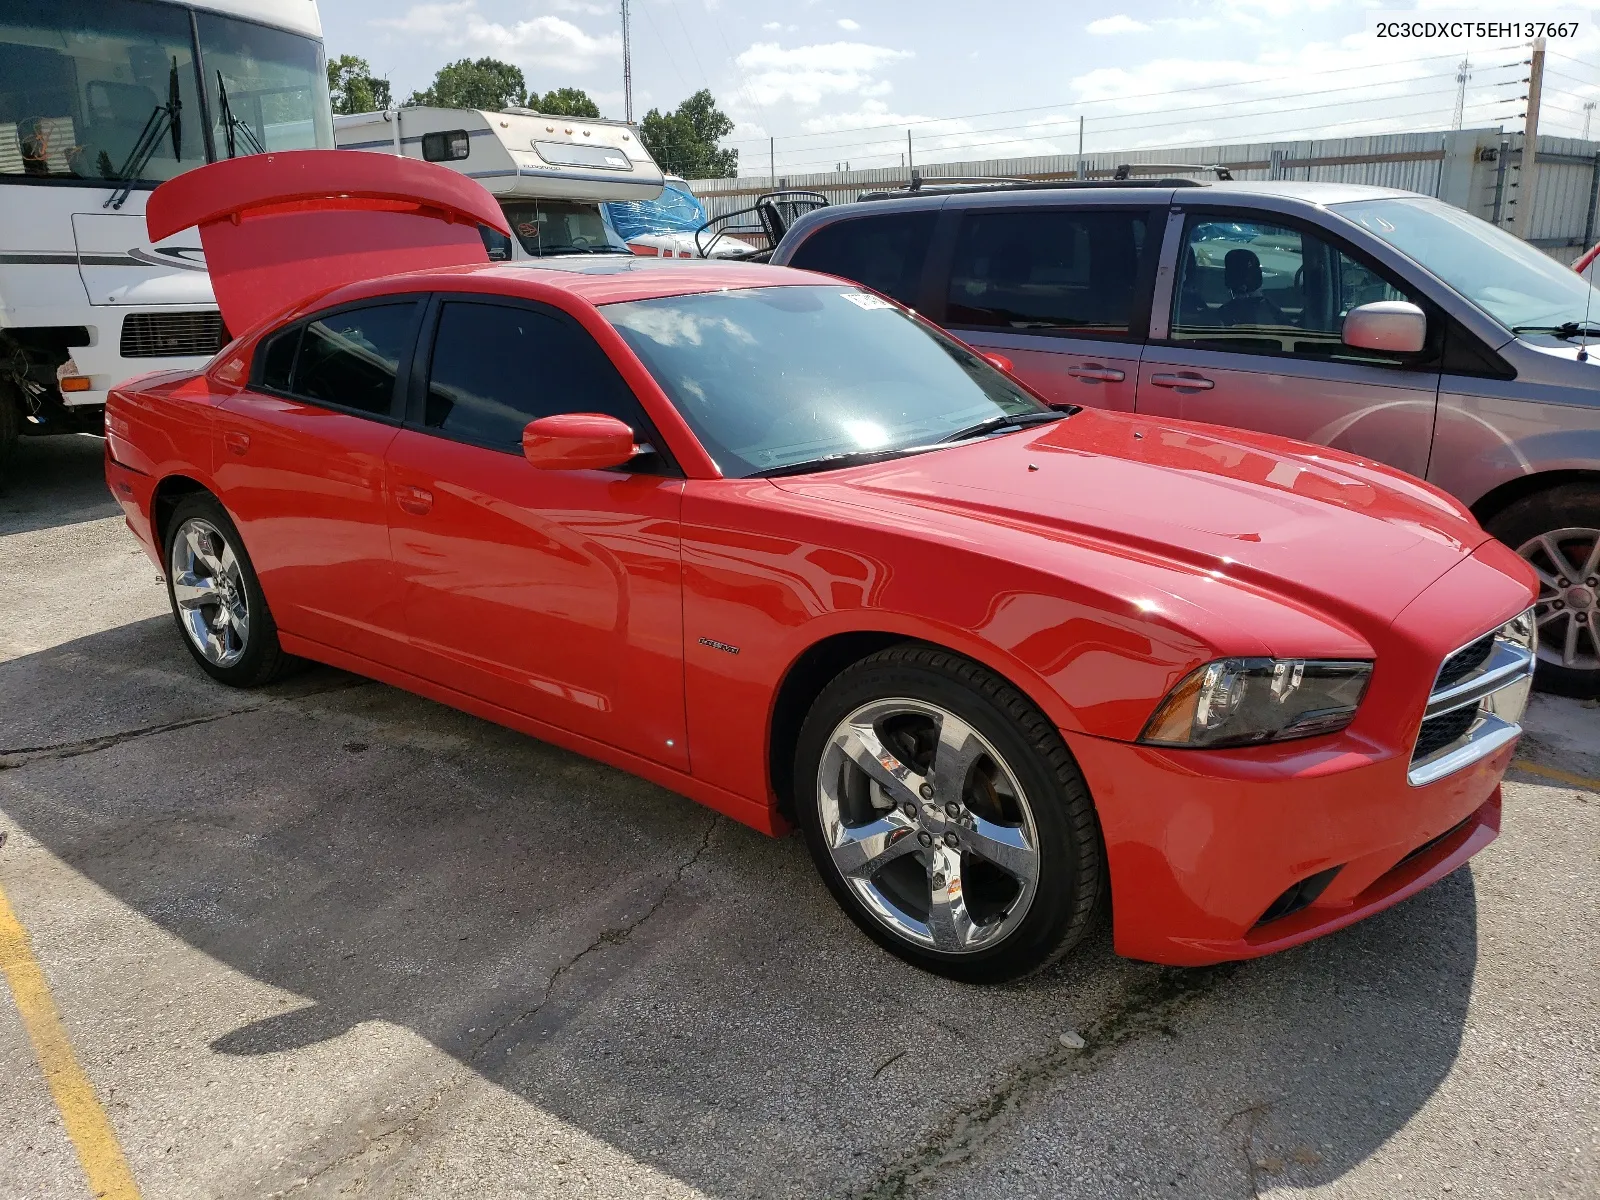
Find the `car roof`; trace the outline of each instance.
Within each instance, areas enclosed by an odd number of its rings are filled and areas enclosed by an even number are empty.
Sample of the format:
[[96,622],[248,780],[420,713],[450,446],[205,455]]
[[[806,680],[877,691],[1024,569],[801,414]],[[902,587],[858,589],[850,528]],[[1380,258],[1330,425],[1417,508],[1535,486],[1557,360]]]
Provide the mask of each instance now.
[[303,311],[408,291],[449,290],[448,279],[471,280],[471,291],[538,298],[552,286],[596,305],[756,287],[839,284],[834,277],[799,269],[738,262],[670,259],[620,255],[591,259],[579,256],[568,258],[450,266],[359,281],[315,298]]
[[1332,182],[1283,180],[1243,181],[1198,181],[1187,179],[1146,179],[1123,182],[1106,180],[1038,182],[1009,182],[998,180],[992,184],[966,184],[941,187],[936,178],[925,180],[923,188],[913,191],[864,193],[866,199],[819,209],[803,218],[809,227],[845,212],[880,210],[885,206],[940,207],[965,203],[998,206],[1100,205],[1125,201],[1145,205],[1171,202],[1189,205],[1224,204],[1238,197],[1274,197],[1319,207],[1342,202],[1389,198],[1418,198],[1420,193],[1378,186]]

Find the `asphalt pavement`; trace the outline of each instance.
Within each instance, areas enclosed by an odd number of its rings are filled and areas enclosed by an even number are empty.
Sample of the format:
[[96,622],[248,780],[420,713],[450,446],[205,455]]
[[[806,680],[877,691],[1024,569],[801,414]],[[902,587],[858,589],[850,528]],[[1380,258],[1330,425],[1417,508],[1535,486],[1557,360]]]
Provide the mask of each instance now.
[[[1259,962],[1183,971],[1118,960],[1104,930],[1052,973],[1003,988],[968,988],[920,973],[877,951],[834,906],[796,838],[773,841],[650,784],[397,690],[321,667],[256,693],[229,691],[203,677],[178,642],[159,580],[104,490],[96,439],[25,442],[0,491],[0,883],[25,940],[0,943],[0,1134],[0,1198],[88,1198],[93,1168],[122,1164],[143,1197],[941,1197],[1594,1197],[1600,1194],[1600,710],[1538,697],[1506,794],[1503,836],[1473,863],[1408,902],[1324,940]],[[53,1011],[61,1036],[36,1044]]]

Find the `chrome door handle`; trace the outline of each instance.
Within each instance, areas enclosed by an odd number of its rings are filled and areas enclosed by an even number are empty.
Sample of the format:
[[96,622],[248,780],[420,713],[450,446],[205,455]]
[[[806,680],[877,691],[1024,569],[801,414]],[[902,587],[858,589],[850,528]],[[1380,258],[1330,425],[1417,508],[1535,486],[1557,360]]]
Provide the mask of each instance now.
[[1188,372],[1178,373],[1157,373],[1150,376],[1149,382],[1154,386],[1183,390],[1205,391],[1213,389],[1215,385],[1211,379]]
[[1121,382],[1125,380],[1125,373],[1122,369],[1108,368],[1091,364],[1091,365],[1069,367],[1066,373],[1070,376],[1081,380],[1097,382]]
[[397,501],[401,509],[410,515],[423,516],[430,512],[433,504],[433,494],[428,490],[404,484],[397,491]]

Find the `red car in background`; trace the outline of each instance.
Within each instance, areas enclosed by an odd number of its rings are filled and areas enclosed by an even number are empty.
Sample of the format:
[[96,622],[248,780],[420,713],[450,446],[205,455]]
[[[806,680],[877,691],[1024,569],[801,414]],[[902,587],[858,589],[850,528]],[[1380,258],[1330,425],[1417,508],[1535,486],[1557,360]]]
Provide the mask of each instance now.
[[203,670],[226,685],[261,685],[302,657],[380,679],[632,771],[773,835],[798,824],[829,888],[863,931],[911,963],[964,980],[1003,980],[1069,950],[1108,897],[1121,954],[1195,965],[1273,952],[1351,923],[1443,877],[1491,841],[1533,665],[1533,573],[1440,491],[1364,460],[1263,435],[1048,405],[959,342],[875,293],[804,271],[665,261],[488,265],[476,226],[504,227],[498,207],[465,177],[421,162],[358,153],[264,154],[203,167],[157,189],[148,208],[153,238],[198,223],[224,317],[241,334],[202,372],[148,376],[114,393],[108,407],[107,476],[134,532],[167,577],[180,636]]

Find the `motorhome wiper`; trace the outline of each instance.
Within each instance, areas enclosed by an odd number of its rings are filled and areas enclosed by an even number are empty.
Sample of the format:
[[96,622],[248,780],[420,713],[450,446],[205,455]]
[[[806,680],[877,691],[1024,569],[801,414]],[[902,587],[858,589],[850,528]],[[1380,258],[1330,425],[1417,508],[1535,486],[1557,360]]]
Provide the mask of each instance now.
[[238,157],[237,146],[240,139],[245,143],[247,154],[260,154],[265,152],[265,148],[250,125],[236,117],[232,111],[222,73],[219,69],[217,75],[219,106],[224,130],[226,147],[229,159]]
[[947,443],[967,440],[1009,428],[1016,428],[1058,420],[1072,414],[1061,409],[1015,415],[999,415],[947,436],[942,441]]
[[181,103],[177,59],[173,55],[169,81],[169,97],[167,105],[157,105],[148,117],[139,137],[117,175],[120,184],[102,206],[120,210],[131,192],[133,185],[150,161],[163,134],[170,132],[174,158],[181,161]]
[[1551,335],[1561,339],[1569,339],[1575,337],[1600,337],[1600,328],[1573,321],[1554,326],[1540,326],[1532,325],[1512,327],[1512,333],[1542,333]]

